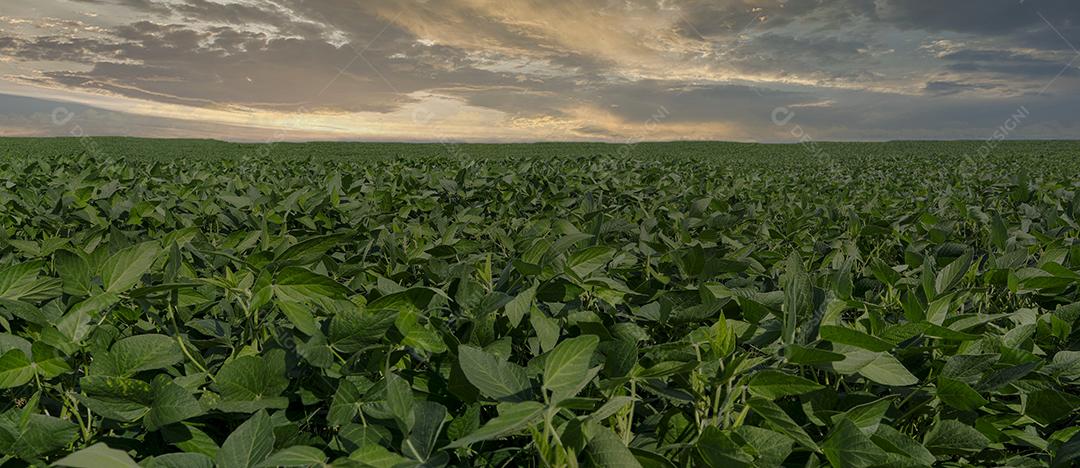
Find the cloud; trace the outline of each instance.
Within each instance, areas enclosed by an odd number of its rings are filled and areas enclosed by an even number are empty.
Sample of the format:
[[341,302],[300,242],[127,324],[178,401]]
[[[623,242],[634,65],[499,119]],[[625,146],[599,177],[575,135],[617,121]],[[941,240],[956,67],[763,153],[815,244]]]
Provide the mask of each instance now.
[[[769,114],[779,106],[798,110],[800,126],[828,138],[978,134],[992,125],[979,114],[999,103],[1006,109],[1021,99],[1042,102],[1040,94],[1060,97],[1080,89],[1067,42],[1077,30],[1080,8],[1076,2],[1057,0],[1026,2],[987,0],[938,3],[910,0],[582,0],[567,2],[535,0],[266,0],[13,0],[0,23],[13,25],[0,34],[0,83],[67,99],[88,96],[105,109],[133,109],[156,118],[206,120],[273,133],[300,118],[317,138],[392,136],[404,139],[430,138],[432,133],[458,139],[550,139],[705,138],[763,140],[790,137],[790,129],[773,126]],[[1079,117],[1052,111],[1057,128],[1072,128]],[[28,11],[47,11],[47,16],[29,16]],[[954,113],[936,103],[945,98]]]

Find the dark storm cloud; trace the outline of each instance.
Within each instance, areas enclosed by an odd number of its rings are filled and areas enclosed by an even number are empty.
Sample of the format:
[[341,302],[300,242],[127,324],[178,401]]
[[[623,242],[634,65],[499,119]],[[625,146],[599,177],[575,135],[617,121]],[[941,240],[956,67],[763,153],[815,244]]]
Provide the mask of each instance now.
[[1042,49],[1072,51],[1080,41],[1080,2],[1073,0],[962,0],[940,1],[912,0],[879,0],[875,5],[874,14],[880,21],[897,27],[930,31],[945,31],[969,34],[979,37],[998,38],[1004,43],[1016,47],[1032,47]]
[[1080,22],[1080,3],[1073,0],[1032,0],[1028,1],[1008,0],[961,0],[939,1],[915,0],[879,0],[874,3],[874,11],[879,20],[903,27],[930,30],[942,30],[993,36],[1034,27],[1041,29],[1045,24],[1040,15],[1056,22],[1067,24]]
[[949,62],[948,68],[954,71],[970,73],[981,72],[996,74],[1045,79],[1056,76],[1062,72],[1064,65],[1059,61],[1050,60],[1034,57],[1027,54],[1012,51],[971,49],[945,54],[939,57]]
[[981,83],[972,83],[949,81],[931,81],[926,83],[924,90],[929,94],[939,96],[951,95],[966,92],[971,92],[998,88],[999,86],[991,84]]

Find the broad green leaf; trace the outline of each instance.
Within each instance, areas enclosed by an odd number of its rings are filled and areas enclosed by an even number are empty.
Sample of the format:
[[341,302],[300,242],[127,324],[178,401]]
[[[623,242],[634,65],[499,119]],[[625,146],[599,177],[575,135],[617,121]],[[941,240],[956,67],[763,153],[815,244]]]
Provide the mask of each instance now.
[[725,468],[729,467],[742,468],[751,468],[753,464],[753,456],[747,452],[732,440],[728,433],[723,432],[713,425],[705,428],[697,443],[697,453],[707,467],[714,468]]
[[935,456],[921,444],[910,437],[885,424],[879,425],[876,433],[872,436],[872,440],[880,447],[886,451],[892,456],[898,455],[907,460],[911,460],[910,464],[916,464],[920,466],[931,466],[937,461]]
[[536,292],[538,286],[534,285],[520,293],[504,306],[505,312],[510,322],[511,328],[516,328],[520,323],[527,313],[531,310]]
[[962,279],[965,273],[970,269],[973,259],[971,251],[968,251],[950,263],[938,273],[935,279],[935,290],[938,295],[951,291]]
[[605,246],[595,246],[575,253],[567,259],[567,267],[576,275],[580,278],[584,278],[601,268],[611,261],[616,251],[613,248]]
[[1080,397],[1073,394],[1052,389],[1042,389],[1023,396],[1023,414],[1033,419],[1041,425],[1049,425],[1068,417],[1075,411],[1080,408]]
[[872,441],[870,437],[865,434],[851,422],[846,419],[842,419],[833,427],[829,436],[822,445],[822,450],[832,466],[840,468],[862,468],[876,465],[885,461],[887,456],[885,452]]
[[954,408],[964,411],[973,411],[987,404],[989,402],[967,384],[961,381],[942,376],[940,376],[937,381],[936,394],[939,399],[946,404]]
[[541,418],[544,408],[542,403],[528,401],[517,403],[504,403],[499,405],[499,414],[477,430],[464,437],[454,441],[445,448],[449,449],[470,445],[482,441],[494,439],[514,434],[523,430]]
[[751,409],[765,420],[776,430],[781,433],[786,435],[805,447],[817,452],[822,451],[819,447],[803,428],[798,425],[783,409],[774,403],[766,399],[760,398],[752,398],[748,403]]
[[360,466],[366,467],[383,468],[393,468],[414,466],[416,463],[407,458],[392,452],[385,448],[375,443],[369,443],[354,451],[348,458],[360,463]]
[[441,291],[429,288],[417,287],[383,296],[367,305],[367,309],[373,311],[386,310],[390,310],[402,313],[409,313],[417,315],[422,315],[428,305],[437,294],[442,294]]
[[33,380],[35,373],[34,368],[30,360],[22,350],[16,349],[12,349],[0,356],[0,388],[11,388],[21,386]]
[[551,402],[557,402],[575,396],[591,379],[595,372],[590,373],[589,368],[591,359],[599,343],[599,339],[594,335],[585,335],[566,340],[558,344],[551,352],[547,354],[544,362],[543,387],[551,393]]
[[826,387],[804,378],[776,371],[767,370],[755,373],[749,382],[748,389],[752,395],[772,400],[788,396],[799,395],[816,391]]
[[1052,461],[1051,468],[1063,468],[1071,465],[1080,460],[1080,431],[1059,447],[1053,457]]
[[836,343],[854,346],[871,351],[880,352],[890,351],[894,346],[893,344],[863,332],[846,327],[830,325],[823,325],[820,329],[820,334],[822,339]]
[[164,426],[183,421],[200,415],[204,412],[197,399],[185,388],[162,376],[155,380],[153,402],[148,413],[145,417],[144,424],[148,431],[154,431]]
[[641,467],[641,465],[624,443],[611,429],[600,425],[593,425],[589,431],[591,435],[588,441],[587,448],[588,457],[593,467],[628,468]]
[[184,356],[176,340],[168,336],[157,334],[144,334],[123,339],[112,345],[108,352],[94,360],[90,365],[90,374],[123,377],[129,377],[139,372],[171,366],[182,361]]
[[430,401],[419,401],[413,406],[413,421],[407,442],[402,446],[402,452],[418,460],[427,461],[436,447],[436,442],[446,421],[447,413],[446,408],[440,404]]
[[736,428],[735,432],[744,442],[745,451],[755,454],[755,465],[760,466],[780,466],[789,456],[793,452],[794,440],[787,436],[777,432],[754,426],[744,425]]
[[353,294],[348,288],[326,276],[320,275],[299,267],[286,267],[279,272],[273,286],[276,296],[284,302],[300,302],[317,301],[323,298],[336,299],[344,299]]
[[814,348],[810,348],[798,345],[789,345],[784,348],[785,359],[789,362],[796,364],[806,365],[813,364],[823,364],[831,362],[841,361],[844,359],[844,355],[825,350]]
[[845,419],[849,421],[866,434],[871,435],[877,431],[881,422],[892,403],[892,397],[885,397],[875,401],[856,406],[842,413],[832,416],[832,422],[837,425],[841,419]]
[[125,452],[120,450],[109,448],[105,443],[98,443],[91,446],[68,455],[53,464],[57,466],[61,466],[79,468],[101,468],[105,467],[126,468],[139,468],[139,465]]
[[81,256],[76,253],[66,250],[59,250],[54,253],[54,266],[62,281],[64,293],[76,296],[86,296],[90,295],[93,274],[87,261]]
[[298,330],[309,336],[314,336],[321,333],[315,318],[308,306],[304,303],[285,301],[280,301],[276,304],[282,312],[296,328]]
[[107,293],[122,293],[138,284],[143,276],[149,271],[162,251],[157,241],[149,241],[129,247],[112,255],[101,267],[101,276]]
[[411,429],[413,422],[413,409],[414,401],[411,386],[408,381],[393,373],[388,373],[385,377],[385,400],[391,413],[397,421],[402,431],[407,432]]
[[870,380],[884,385],[895,386],[906,386],[913,385],[918,383],[918,379],[905,368],[896,358],[891,355],[886,353],[882,353],[873,360],[858,370],[858,373]]
[[32,346],[32,350],[33,364],[36,372],[42,377],[46,379],[50,379],[71,371],[71,367],[60,353],[54,348],[38,340]]
[[327,458],[324,452],[314,447],[300,445],[296,445],[285,448],[274,453],[255,466],[267,468],[280,467],[302,467],[319,466],[326,462]]
[[970,454],[980,452],[990,444],[990,440],[974,428],[960,421],[951,419],[938,422],[927,432],[924,438],[924,444],[928,450],[935,454]]
[[275,438],[270,416],[264,411],[260,410],[230,434],[222,445],[215,457],[215,464],[221,468],[251,468],[259,466],[273,451]]
[[58,331],[74,343],[81,343],[96,328],[95,321],[101,313],[118,303],[121,297],[116,293],[103,293],[89,298],[73,306],[60,320],[56,326]]
[[458,350],[459,364],[468,381],[484,395],[496,400],[513,402],[527,400],[531,394],[531,385],[524,369],[512,363],[503,361],[495,356],[484,351],[467,345],[461,345]]
[[214,385],[220,392],[221,400],[216,407],[222,411],[251,413],[264,409],[282,409],[288,406],[288,399],[279,395],[287,388],[289,382],[285,375],[284,353],[272,352],[260,357],[254,356],[245,356],[226,362],[218,372]]
[[417,314],[410,311],[403,311],[398,313],[395,323],[397,330],[403,334],[402,343],[415,349],[434,354],[440,354],[446,352],[447,348],[441,336],[429,325],[421,325]]
[[315,262],[328,251],[347,238],[341,234],[329,234],[310,238],[291,246],[274,259],[274,263],[281,265],[290,265],[297,266],[310,264]]
[[31,459],[55,452],[73,443],[78,435],[78,426],[70,421],[46,415],[8,410],[0,416],[0,453],[9,454],[25,459]]
[[8,266],[0,269],[0,299],[15,300],[20,300],[33,293],[38,283],[37,280],[44,262],[36,261]]
[[206,455],[199,453],[171,453],[155,457],[151,460],[143,462],[143,468],[214,468],[213,459]]

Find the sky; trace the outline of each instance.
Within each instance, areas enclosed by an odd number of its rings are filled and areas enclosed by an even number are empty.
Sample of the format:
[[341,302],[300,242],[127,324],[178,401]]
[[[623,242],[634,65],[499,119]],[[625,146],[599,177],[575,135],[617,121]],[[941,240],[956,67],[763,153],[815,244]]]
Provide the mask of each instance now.
[[808,141],[928,139],[1079,138],[1080,129],[1080,0],[139,0],[0,0],[0,136],[113,135],[226,139],[241,141],[356,140],[386,141],[605,141],[627,143],[650,140]]

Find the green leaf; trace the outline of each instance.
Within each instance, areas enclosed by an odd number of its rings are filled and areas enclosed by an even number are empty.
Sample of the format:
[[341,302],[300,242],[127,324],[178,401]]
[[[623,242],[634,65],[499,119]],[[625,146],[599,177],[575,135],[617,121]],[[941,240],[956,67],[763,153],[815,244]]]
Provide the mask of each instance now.
[[910,464],[915,464],[921,466],[932,466],[937,460],[935,456],[927,450],[924,446],[908,436],[887,425],[882,424],[878,426],[877,432],[872,436],[872,440],[891,455],[898,455],[907,460],[911,460]]
[[295,327],[298,330],[309,336],[314,336],[321,333],[319,329],[317,321],[307,305],[303,303],[286,301],[280,301],[276,303],[278,307]]
[[816,364],[822,364],[844,360],[844,355],[825,350],[797,345],[789,345],[784,348],[784,355],[786,360],[793,364],[807,365]]
[[30,360],[22,350],[16,349],[12,349],[0,356],[0,388],[11,388],[21,386],[31,381],[34,377],[35,371]]
[[499,401],[506,401],[511,402],[528,400],[531,395],[531,385],[524,369],[512,363],[506,362],[491,354],[471,346],[463,345],[458,348],[459,364],[468,381],[484,395]]
[[527,313],[531,310],[537,289],[537,285],[534,285],[520,293],[503,307],[509,320],[512,328],[516,328],[520,323]]
[[785,272],[780,280],[784,295],[783,308],[784,312],[781,337],[784,345],[795,344],[795,334],[798,322],[807,315],[811,306],[813,294],[809,276],[804,269],[802,261],[797,252],[793,252],[785,263]]
[[786,435],[805,447],[817,452],[822,451],[819,447],[807,433],[780,407],[774,403],[766,399],[756,397],[751,399],[748,403],[751,409],[765,420],[778,431]]
[[342,234],[329,234],[310,238],[291,246],[274,259],[274,263],[281,265],[290,265],[294,266],[307,265],[315,262],[333,247],[348,238]]
[[402,452],[418,460],[425,461],[429,459],[444,425],[446,421],[447,412],[445,407],[440,404],[430,401],[420,401],[415,404],[413,411],[413,421],[407,442],[402,448]]
[[391,413],[397,421],[403,432],[408,432],[412,425],[413,406],[414,402],[411,386],[408,381],[393,373],[388,373],[385,377],[385,399]]
[[867,467],[882,463],[886,460],[886,454],[881,448],[874,444],[872,440],[850,421],[842,418],[833,428],[830,435],[822,445],[822,449],[831,465],[838,468],[860,468]]
[[986,436],[970,426],[959,421],[950,419],[941,421],[934,425],[924,437],[924,444],[928,450],[935,454],[941,455],[946,454],[973,454],[981,451],[989,445],[990,441]]
[[370,311],[391,310],[400,313],[423,315],[426,308],[436,294],[441,292],[434,289],[423,287],[416,287],[383,296],[367,305],[367,309]]
[[181,423],[162,428],[161,435],[165,441],[183,451],[205,455],[206,457],[213,458],[220,449],[214,439],[194,425],[190,423]]
[[37,279],[44,262],[36,261],[8,266],[0,269],[0,299],[15,300],[19,300],[32,293],[37,283]]
[[351,290],[330,278],[299,267],[286,267],[279,272],[274,283],[273,288],[277,297],[284,302],[304,302],[326,298],[333,299],[345,299],[352,294]]
[[275,438],[270,416],[264,411],[260,410],[229,435],[215,456],[215,462],[219,468],[251,468],[256,467],[270,455],[274,448]]
[[596,422],[600,422],[607,418],[612,416],[636,400],[635,398],[628,396],[617,396],[610,399],[588,416],[589,419]]
[[960,281],[972,265],[973,259],[970,249],[953,261],[939,272],[935,279],[935,290],[938,295],[951,291]]
[[299,445],[294,445],[286,448],[274,453],[257,465],[256,466],[265,468],[280,467],[300,467],[321,466],[327,459],[324,452],[314,447]]
[[90,374],[123,377],[129,377],[139,372],[167,367],[181,362],[184,358],[183,354],[174,338],[158,334],[144,334],[123,339],[115,343],[108,352],[94,360],[90,365]]
[[1069,393],[1062,392],[1052,389],[1043,389],[1026,394],[1023,399],[1023,414],[1031,418],[1040,424],[1046,426],[1068,417],[1080,406],[1080,397]]
[[869,403],[856,406],[838,415],[834,415],[831,419],[834,424],[838,424],[841,419],[846,419],[852,423],[867,435],[874,434],[880,426],[881,421],[892,404],[892,397],[888,396]]
[[544,362],[544,380],[543,387],[552,393],[551,403],[556,403],[561,400],[575,396],[591,379],[595,372],[590,373],[589,368],[591,359],[599,343],[599,339],[594,335],[585,335],[566,340],[558,344],[555,349],[548,353]]
[[201,415],[203,411],[197,399],[185,388],[171,381],[163,375],[155,379],[153,402],[144,420],[144,425],[148,431],[155,431],[167,425],[183,421]]
[[641,467],[641,465],[619,437],[608,428],[600,425],[592,425],[589,431],[591,435],[586,446],[589,460],[593,466],[611,468],[626,468]]
[[594,246],[581,251],[576,252],[567,259],[567,266],[578,278],[585,278],[590,274],[601,268],[611,261],[616,251],[615,249],[607,246]]
[[124,292],[138,284],[140,280],[151,268],[163,250],[157,241],[149,241],[129,247],[118,252],[105,261],[101,268],[101,276],[107,293],[119,293]]
[[97,375],[89,375],[80,379],[80,385],[85,395],[76,395],[79,401],[96,413],[110,419],[126,422],[134,422],[141,418],[148,412],[153,400],[153,390],[152,386],[143,381],[129,378]]
[[918,379],[905,368],[896,358],[891,355],[886,353],[882,353],[873,360],[861,368],[858,373],[870,380],[884,385],[893,386],[906,386],[913,385],[918,383]]
[[748,389],[752,395],[772,400],[788,396],[799,395],[816,391],[826,387],[804,378],[777,371],[767,370],[755,373],[750,379]]
[[206,455],[199,453],[172,453],[158,456],[148,461],[143,461],[143,468],[214,468],[213,459]]
[[860,331],[845,327],[832,325],[824,325],[820,327],[820,334],[821,338],[830,342],[849,345],[876,352],[883,352],[891,350],[894,346],[894,344]]
[[973,411],[987,404],[989,402],[966,383],[940,375],[937,382],[936,393],[939,399],[944,403],[954,408],[964,411]]
[[37,373],[47,380],[71,371],[71,367],[60,353],[54,348],[40,341],[36,341],[32,346],[32,354],[34,367]]
[[89,298],[73,306],[60,320],[56,326],[57,330],[72,342],[77,344],[82,342],[97,327],[92,323],[101,313],[119,302],[120,296],[116,293],[103,293]]
[[[16,411],[8,411],[0,415],[0,453],[9,454],[25,459],[31,459],[55,452],[71,444],[78,435],[78,426],[69,421],[54,417],[26,412],[24,407],[24,412]],[[34,405],[27,405],[27,408],[32,409]]]
[[545,408],[543,404],[536,402],[528,401],[517,403],[504,403],[499,405],[499,415],[488,422],[477,430],[464,437],[455,441],[444,448],[449,449],[466,446],[477,442],[494,439],[514,434],[521,431],[540,419]]
[[59,250],[54,253],[54,266],[62,281],[63,292],[75,296],[86,296],[90,295],[90,287],[93,274],[87,261],[81,256],[76,253],[66,250]]
[[1056,451],[1052,460],[1051,468],[1063,468],[1072,465],[1075,461],[1080,460],[1080,432],[1077,432],[1067,441],[1060,446]]
[[100,468],[104,467],[117,468],[141,468],[126,452],[120,450],[109,448],[105,443],[98,443],[91,446],[73,453],[55,462],[54,466],[61,466],[79,468]]
[[348,458],[358,462],[364,467],[385,468],[394,468],[415,466],[415,462],[407,458],[392,452],[378,444],[374,443],[369,443],[354,451]]
[[713,425],[704,429],[697,443],[697,451],[705,466],[712,468],[751,468],[753,464],[753,456],[749,454],[741,447],[732,440],[728,433],[723,432]]
[[288,399],[280,396],[287,387],[289,382],[285,375],[284,352],[269,352],[263,356],[243,356],[225,363],[218,372],[214,385],[219,390],[222,400],[216,405],[220,411],[253,413],[260,410],[273,408],[282,409],[288,406]]
[[426,325],[421,325],[417,314],[410,311],[404,311],[398,313],[395,325],[403,335],[402,344],[423,351],[434,354],[440,354],[448,351],[445,343],[439,333],[432,328],[430,324]]

